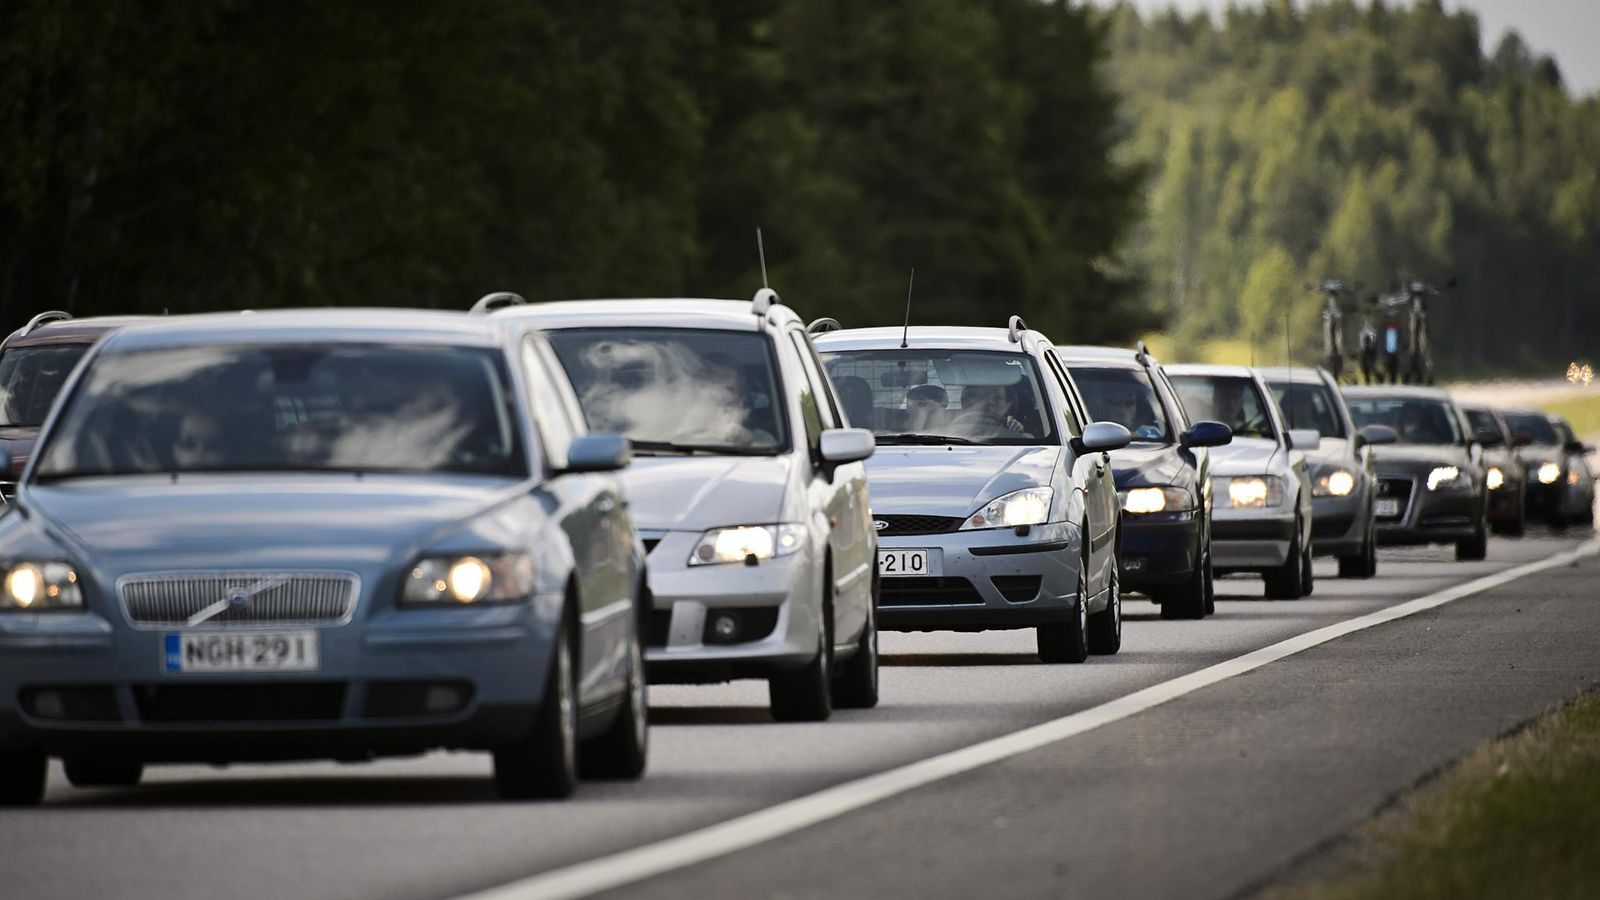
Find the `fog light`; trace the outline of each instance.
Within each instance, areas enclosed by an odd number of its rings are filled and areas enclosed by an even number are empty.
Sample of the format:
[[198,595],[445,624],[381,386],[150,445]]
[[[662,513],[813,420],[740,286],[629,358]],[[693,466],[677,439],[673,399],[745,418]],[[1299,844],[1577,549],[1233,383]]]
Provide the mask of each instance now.
[[1145,568],[1146,562],[1145,558],[1131,557],[1124,557],[1121,562],[1123,570],[1130,572],[1137,572],[1141,571]]
[[719,641],[730,642],[736,638],[740,629],[738,616],[731,612],[718,613],[713,619],[711,630],[714,637]]
[[430,713],[447,712],[461,708],[464,702],[462,693],[457,687],[440,685],[429,687],[424,696],[424,710]]
[[54,690],[39,690],[32,694],[31,712],[36,716],[42,718],[65,718],[64,701],[61,692]]

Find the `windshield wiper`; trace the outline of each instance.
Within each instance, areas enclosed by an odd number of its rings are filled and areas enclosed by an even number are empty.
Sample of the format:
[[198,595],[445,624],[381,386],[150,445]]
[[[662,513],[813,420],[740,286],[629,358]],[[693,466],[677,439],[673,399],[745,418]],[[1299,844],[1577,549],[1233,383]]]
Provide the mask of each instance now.
[[943,444],[976,445],[976,441],[966,438],[953,435],[910,433],[875,434],[876,443],[881,444]]
[[772,448],[742,447],[730,445],[698,444],[647,440],[630,440],[632,448],[637,455],[658,455],[673,454],[692,455],[696,454],[717,455],[770,455],[774,452]]

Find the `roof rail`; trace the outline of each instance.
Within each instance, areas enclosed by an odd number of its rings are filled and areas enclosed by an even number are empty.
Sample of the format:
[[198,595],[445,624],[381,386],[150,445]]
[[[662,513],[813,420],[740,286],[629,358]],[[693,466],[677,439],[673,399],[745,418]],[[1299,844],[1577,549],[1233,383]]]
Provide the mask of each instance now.
[[1008,324],[1008,337],[1011,343],[1020,343],[1021,335],[1023,331],[1029,330],[1024,320],[1018,315],[1014,315],[1010,317]]
[[1142,339],[1136,342],[1136,348],[1135,359],[1142,365],[1148,366],[1151,362],[1146,343]]
[[808,335],[815,335],[842,330],[843,326],[837,319],[829,317],[824,317],[814,320],[808,324],[806,331]]
[[469,310],[469,314],[476,315],[485,315],[498,309],[527,304],[525,298],[518,294],[506,291],[500,291],[487,294],[477,300]]
[[781,300],[777,292],[767,287],[763,287],[755,293],[752,303],[752,313],[757,316],[764,316],[773,305],[781,305]]
[[73,319],[71,314],[65,311],[53,310],[39,313],[30,319],[19,331],[16,336],[26,335],[51,322]]

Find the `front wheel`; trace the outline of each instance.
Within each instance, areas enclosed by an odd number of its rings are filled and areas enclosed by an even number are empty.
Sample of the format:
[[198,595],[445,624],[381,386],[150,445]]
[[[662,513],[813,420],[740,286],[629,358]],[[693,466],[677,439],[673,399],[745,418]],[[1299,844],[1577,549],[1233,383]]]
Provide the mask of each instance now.
[[493,752],[495,786],[504,799],[563,798],[570,796],[576,788],[578,770],[576,738],[578,705],[571,631],[564,619],[558,629],[545,690],[532,730],[524,738],[495,748]]
[[1475,533],[1467,539],[1457,542],[1455,550],[1455,558],[1459,561],[1480,561],[1486,558],[1487,550],[1488,528],[1485,514],[1480,520]]
[[1359,552],[1354,555],[1338,557],[1338,577],[1342,579],[1366,579],[1375,576],[1377,566],[1375,525],[1369,520],[1366,537]]
[[1302,547],[1302,530],[1297,522],[1295,528],[1295,534],[1284,563],[1263,573],[1266,596],[1270,599],[1298,599],[1307,593],[1305,581],[1305,558],[1306,548]]
[[818,613],[822,620],[819,624],[816,656],[802,668],[793,672],[780,673],[769,678],[769,698],[771,715],[777,722],[824,721],[831,717],[832,709],[832,644],[831,609],[825,605]]
[[876,611],[879,593],[878,576],[874,573],[866,620],[853,656],[838,667],[833,686],[833,705],[839,708],[872,708],[877,705],[879,697],[878,631],[876,625]]
[[1089,653],[1097,655],[1114,655],[1120,650],[1122,635],[1122,623],[1119,574],[1117,564],[1113,562],[1107,590],[1108,596],[1106,608],[1100,612],[1089,615],[1087,625],[1087,648]]
[[62,764],[69,783],[76,787],[129,787],[137,785],[142,778],[143,764],[138,762],[123,762],[67,757]]
[[622,705],[611,725],[603,733],[583,742],[580,751],[580,770],[584,778],[631,780],[640,778],[645,771],[648,753],[648,703],[645,670],[641,645],[642,635],[636,630],[630,641],[626,685]]
[[47,757],[42,753],[34,751],[0,753],[0,806],[37,806],[43,799],[47,781]]
[[1068,621],[1036,626],[1037,649],[1042,661],[1048,663],[1082,663],[1088,658],[1087,629],[1087,601],[1088,595],[1087,562],[1081,562],[1080,567],[1074,613]]

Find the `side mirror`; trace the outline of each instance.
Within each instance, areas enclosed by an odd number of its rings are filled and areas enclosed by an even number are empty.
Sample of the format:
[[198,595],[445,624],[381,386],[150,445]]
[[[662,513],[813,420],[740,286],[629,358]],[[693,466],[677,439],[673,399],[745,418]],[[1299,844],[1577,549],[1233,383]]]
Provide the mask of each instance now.
[[1364,444],[1376,446],[1398,443],[1399,435],[1392,427],[1379,424],[1373,424],[1360,429],[1359,436]]
[[1230,427],[1222,423],[1213,421],[1202,421],[1196,423],[1180,436],[1180,445],[1186,447],[1215,447],[1230,444],[1233,435]]
[[819,454],[825,462],[836,465],[864,460],[872,456],[875,450],[875,437],[871,431],[863,428],[837,428],[825,430],[821,433],[819,443]]
[[1125,447],[1131,442],[1132,436],[1127,428],[1117,423],[1105,421],[1090,422],[1084,427],[1082,435],[1074,440],[1074,449],[1078,452],[1107,452]]
[[577,473],[612,472],[626,467],[632,461],[631,442],[625,437],[614,434],[590,434],[575,438],[569,446],[566,472]]
[[1293,450],[1308,451],[1315,451],[1320,447],[1321,435],[1316,429],[1290,429],[1287,434],[1289,448]]

